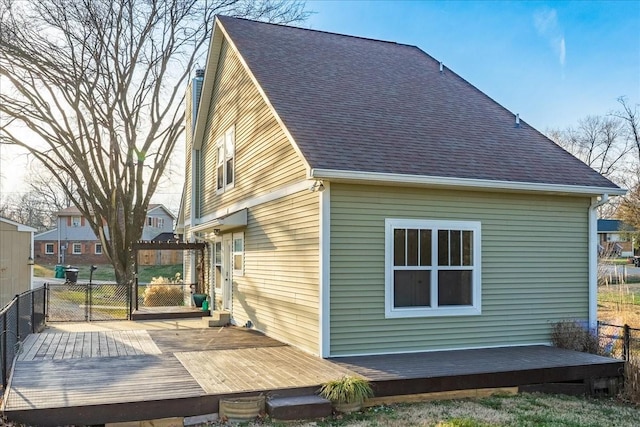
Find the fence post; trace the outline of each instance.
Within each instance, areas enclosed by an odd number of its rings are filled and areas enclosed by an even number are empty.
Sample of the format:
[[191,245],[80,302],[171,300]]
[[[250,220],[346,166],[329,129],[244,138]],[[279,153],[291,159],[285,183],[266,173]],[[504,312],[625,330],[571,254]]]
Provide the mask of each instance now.
[[7,330],[8,332],[7,323],[7,310],[5,310],[3,314],[3,324],[2,345],[3,349],[2,362],[2,379],[3,387],[6,387],[7,383],[7,369],[6,371],[7,363]]
[[45,282],[45,289],[43,313],[44,314],[45,322],[48,321],[49,317],[49,312],[48,312],[50,304],[49,297],[50,299],[50,291],[49,284]]
[[32,290],[30,294],[31,296],[31,334],[35,333],[35,290]]
[[16,308],[16,341],[19,342],[21,337],[20,336],[20,295],[16,293],[14,300],[15,300]]
[[630,360],[630,328],[628,324],[623,325],[623,358],[626,362]]
[[87,285],[85,288],[85,321],[88,321],[88,317],[89,301],[89,293],[88,295],[89,289]]

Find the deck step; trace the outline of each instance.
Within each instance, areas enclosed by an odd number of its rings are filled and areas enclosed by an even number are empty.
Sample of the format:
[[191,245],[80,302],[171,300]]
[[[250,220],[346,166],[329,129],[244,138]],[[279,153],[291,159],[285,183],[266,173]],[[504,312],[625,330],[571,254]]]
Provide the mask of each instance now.
[[306,396],[282,397],[270,399],[267,403],[267,412],[274,420],[286,420],[307,419],[322,418],[332,415],[332,407],[330,401],[317,395],[308,395]]
[[215,327],[224,326],[230,323],[230,313],[227,311],[213,311],[208,319],[208,327]]

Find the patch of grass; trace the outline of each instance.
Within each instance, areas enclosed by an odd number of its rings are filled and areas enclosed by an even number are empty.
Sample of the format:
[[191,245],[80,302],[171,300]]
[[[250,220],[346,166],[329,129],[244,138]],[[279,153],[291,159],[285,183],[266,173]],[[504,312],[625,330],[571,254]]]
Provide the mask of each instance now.
[[[138,271],[138,277],[139,283],[146,283],[151,282],[152,278],[160,276],[167,277],[174,277],[176,273],[183,273],[183,264],[173,264],[171,265],[161,265],[139,266]],[[109,264],[99,264],[93,274],[93,282],[111,282],[115,281],[115,275],[113,267]],[[48,277],[53,278],[55,275],[55,265],[34,265],[34,277]],[[78,275],[78,283],[88,283],[90,276],[90,265],[73,265],[79,270]]]
[[378,426],[393,427],[416,426],[455,427],[489,427],[552,426],[575,427],[617,426],[621,427],[638,425],[637,421],[640,417],[640,408],[610,399],[596,399],[559,395],[524,394],[504,396],[492,396],[488,398],[425,402],[420,403],[389,405],[369,408],[360,413],[345,415],[336,415],[321,420],[279,423],[267,419],[246,425],[252,426],[325,427],[353,427]]

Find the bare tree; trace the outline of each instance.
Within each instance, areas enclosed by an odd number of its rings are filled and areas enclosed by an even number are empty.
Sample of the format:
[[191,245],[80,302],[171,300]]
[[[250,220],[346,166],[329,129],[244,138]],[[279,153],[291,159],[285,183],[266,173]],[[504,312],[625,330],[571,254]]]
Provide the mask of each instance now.
[[7,197],[3,197],[0,201],[0,216],[11,220],[34,228],[40,231],[44,231],[53,227],[55,223],[55,211],[48,206],[33,192],[15,193]]
[[629,153],[633,148],[622,134],[624,127],[621,119],[611,116],[588,116],[580,120],[576,128],[570,127],[565,130],[552,130],[547,132],[547,136],[563,148],[581,160],[599,173],[615,181],[621,179],[624,171],[625,161]]
[[305,4],[298,1],[276,0],[36,0],[29,1],[0,0],[0,78],[3,86],[0,95],[0,142],[21,146],[55,175],[59,185],[66,185],[66,177],[71,179],[77,194],[70,189],[66,192],[102,241],[104,250],[114,267],[117,280],[124,283],[132,278],[131,244],[140,238],[148,205],[183,129],[184,112],[183,99],[186,83],[196,64],[203,59],[216,13],[286,23],[306,19]]

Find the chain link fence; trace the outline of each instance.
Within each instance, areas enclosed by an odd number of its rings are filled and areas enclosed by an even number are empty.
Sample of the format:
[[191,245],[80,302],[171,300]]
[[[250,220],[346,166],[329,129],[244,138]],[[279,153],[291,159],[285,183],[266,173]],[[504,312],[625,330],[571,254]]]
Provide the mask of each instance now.
[[22,343],[30,333],[34,333],[42,331],[45,327],[46,307],[46,287],[42,287],[37,289],[31,290],[18,295],[0,311],[0,355],[1,361],[0,366],[2,370],[2,381],[3,387],[6,387],[13,361],[20,350]]
[[47,321],[65,322],[103,320],[125,320],[129,318],[130,308],[129,289],[127,285],[93,283],[87,284],[72,282],[45,284],[48,290],[47,297]]
[[640,358],[640,329],[630,327],[629,325],[618,325],[602,322],[598,322],[598,337],[602,353],[607,356],[627,361],[636,358]]

